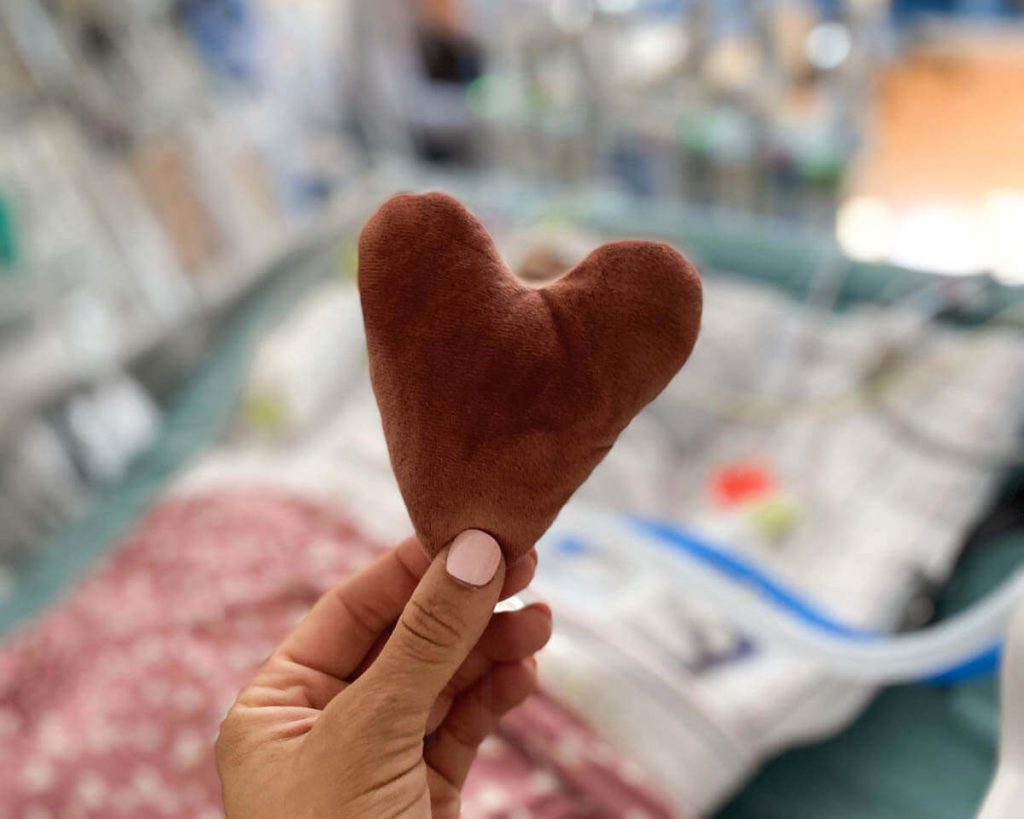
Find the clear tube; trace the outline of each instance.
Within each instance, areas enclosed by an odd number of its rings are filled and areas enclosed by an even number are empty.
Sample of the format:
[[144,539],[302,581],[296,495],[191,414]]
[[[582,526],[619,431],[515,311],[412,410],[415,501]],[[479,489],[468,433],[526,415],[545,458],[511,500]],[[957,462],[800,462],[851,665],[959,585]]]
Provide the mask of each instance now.
[[638,524],[609,511],[572,503],[556,523],[548,537],[571,536],[620,547],[628,541],[630,552],[639,552],[662,572],[697,590],[743,633],[759,641],[818,663],[824,670],[844,678],[878,684],[888,684],[937,677],[977,659],[1002,643],[1016,604],[1024,594],[1024,570],[1018,571],[997,590],[961,615],[911,634],[890,636],[847,629],[829,622],[826,618],[806,615],[813,607],[804,603],[802,613],[790,602],[798,598],[752,560],[718,550],[703,542],[695,549],[668,547],[656,528]]

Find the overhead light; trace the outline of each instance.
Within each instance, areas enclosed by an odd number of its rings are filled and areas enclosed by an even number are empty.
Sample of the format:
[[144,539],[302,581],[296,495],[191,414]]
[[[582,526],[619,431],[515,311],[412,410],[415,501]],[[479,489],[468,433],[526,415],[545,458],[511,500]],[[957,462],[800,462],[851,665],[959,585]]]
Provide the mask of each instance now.
[[880,261],[886,259],[892,250],[896,227],[896,217],[892,209],[883,201],[869,197],[854,197],[840,206],[837,217],[837,240],[844,251],[853,259],[868,262]]
[[980,229],[987,248],[993,273],[1008,283],[1017,284],[1024,282],[1024,192],[1007,190],[992,192],[985,197],[980,210]]
[[891,254],[891,260],[904,266],[935,273],[953,275],[976,273],[987,268],[978,229],[978,220],[967,208],[953,204],[933,203],[912,208],[900,219]]
[[805,49],[808,60],[816,68],[823,70],[833,70],[843,64],[850,56],[852,49],[852,39],[849,29],[840,23],[829,22],[820,24],[814,27],[807,37]]

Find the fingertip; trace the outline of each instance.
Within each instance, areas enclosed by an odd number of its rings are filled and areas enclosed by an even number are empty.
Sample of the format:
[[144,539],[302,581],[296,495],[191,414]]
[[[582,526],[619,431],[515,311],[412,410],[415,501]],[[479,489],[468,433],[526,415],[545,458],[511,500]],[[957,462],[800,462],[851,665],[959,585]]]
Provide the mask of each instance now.
[[490,584],[500,572],[504,559],[499,543],[489,534],[480,530],[471,529],[461,533],[452,541],[445,559],[445,566],[449,576],[462,584],[476,588],[481,588]]
[[538,651],[546,645],[552,636],[553,630],[553,617],[551,608],[545,603],[541,602],[537,602],[529,605],[524,611],[530,612],[533,616],[541,621],[540,625],[535,625],[533,628],[534,635],[533,652]]
[[532,579],[539,562],[538,554],[535,549],[529,552],[525,557],[524,562],[526,564],[529,575]]
[[399,559],[408,571],[417,578],[422,578],[431,564],[431,558],[419,539],[415,535],[411,535],[397,545],[395,551]]
[[535,603],[530,608],[536,611],[543,619],[543,626],[541,632],[538,636],[535,651],[539,651],[547,645],[553,634],[553,618],[551,609],[547,604],[541,603]]
[[551,608],[547,603],[540,601],[529,604],[526,609],[538,612],[544,615],[549,620],[553,620],[553,613]]
[[508,567],[510,571],[531,571],[536,568],[538,561],[538,555],[536,549],[534,548],[516,558],[508,563]]
[[535,549],[508,567],[504,586],[502,592],[502,598],[510,597],[524,590],[533,580],[538,562],[539,561]]

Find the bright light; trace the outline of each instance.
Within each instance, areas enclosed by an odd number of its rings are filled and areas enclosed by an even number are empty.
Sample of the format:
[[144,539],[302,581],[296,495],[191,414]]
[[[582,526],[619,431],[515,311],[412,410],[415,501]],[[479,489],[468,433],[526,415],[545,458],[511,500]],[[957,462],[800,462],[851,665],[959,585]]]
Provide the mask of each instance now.
[[1017,284],[1024,283],[1024,191],[1003,190],[990,192],[977,204],[929,203],[898,212],[882,201],[871,197],[855,197],[841,206],[837,218],[837,240],[844,251],[852,258],[862,261],[886,261],[935,273],[953,275],[989,272],[1008,283]]
[[1009,283],[1024,283],[1024,192],[1012,191],[994,191],[985,198],[980,211],[980,230],[987,249],[993,273]]
[[837,23],[823,23],[814,27],[807,37],[806,46],[806,55],[811,64],[820,70],[831,70],[836,68],[846,61],[852,51],[852,39],[849,31],[844,25]]
[[934,203],[920,206],[909,211],[900,219],[890,259],[900,265],[936,273],[953,275],[973,273],[986,269],[986,263],[979,234],[977,218],[967,209],[959,205]]
[[850,200],[840,207],[837,218],[837,238],[840,245],[849,256],[860,261],[879,261],[887,258],[892,250],[896,227],[896,218],[891,208],[881,200],[865,197],[858,197]]

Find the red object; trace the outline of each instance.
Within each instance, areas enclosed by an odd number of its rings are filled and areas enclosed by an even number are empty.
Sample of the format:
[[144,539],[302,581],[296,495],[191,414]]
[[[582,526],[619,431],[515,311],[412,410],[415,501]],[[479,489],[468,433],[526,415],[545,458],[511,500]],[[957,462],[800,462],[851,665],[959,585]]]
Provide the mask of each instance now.
[[727,465],[717,472],[713,481],[713,492],[718,503],[724,506],[736,506],[764,497],[774,492],[776,487],[775,477],[771,470],[761,465],[747,462]]

